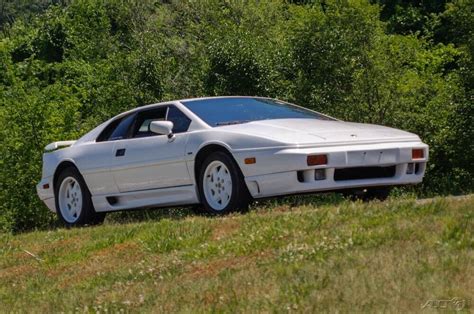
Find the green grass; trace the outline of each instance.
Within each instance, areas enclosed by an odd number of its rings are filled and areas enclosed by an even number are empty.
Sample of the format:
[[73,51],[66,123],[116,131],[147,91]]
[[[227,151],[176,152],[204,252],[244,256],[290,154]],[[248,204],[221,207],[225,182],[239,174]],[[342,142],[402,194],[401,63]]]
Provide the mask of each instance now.
[[123,214],[113,214],[103,226],[67,230],[63,229],[40,231],[16,235],[1,235],[0,258],[0,311],[68,312],[72,311],[179,312],[237,311],[292,312],[343,311],[379,311],[416,312],[427,300],[461,298],[468,301],[468,311],[473,309],[469,302],[474,298],[474,197],[458,200],[442,198],[421,205],[412,200],[395,199],[382,203],[355,203],[337,200],[326,206],[310,198],[297,198],[293,201],[263,203],[248,213],[219,218],[196,216],[184,211],[172,211],[149,220],[141,219],[123,222]]

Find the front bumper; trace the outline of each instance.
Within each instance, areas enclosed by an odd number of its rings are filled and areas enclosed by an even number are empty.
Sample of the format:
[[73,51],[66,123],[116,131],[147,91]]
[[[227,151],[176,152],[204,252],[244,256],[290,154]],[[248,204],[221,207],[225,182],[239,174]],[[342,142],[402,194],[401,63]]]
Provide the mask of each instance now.
[[56,212],[55,200],[54,195],[52,179],[52,177],[47,177],[43,179],[37,184],[36,188],[38,197],[39,197],[52,212]]
[[[277,152],[272,156],[279,156],[275,159],[288,162],[281,162],[279,166],[280,171],[246,176],[245,180],[251,195],[256,198],[312,192],[379,186],[404,185],[420,183],[424,175],[428,158],[428,145],[421,143],[388,143],[384,144],[361,145],[297,149],[288,149]],[[342,178],[334,175],[338,169],[354,169],[363,173],[369,167],[390,167],[394,169],[393,174],[387,177],[378,177],[361,179],[355,178]],[[328,161],[326,165],[316,166],[307,166],[306,161],[307,156],[313,154],[326,154]],[[412,152],[413,148],[420,148],[424,150],[424,158],[412,160]],[[271,156],[258,156],[256,166],[258,166],[260,160],[269,162],[272,158]],[[274,164],[271,169],[276,169]],[[319,176],[322,172],[323,179]]]

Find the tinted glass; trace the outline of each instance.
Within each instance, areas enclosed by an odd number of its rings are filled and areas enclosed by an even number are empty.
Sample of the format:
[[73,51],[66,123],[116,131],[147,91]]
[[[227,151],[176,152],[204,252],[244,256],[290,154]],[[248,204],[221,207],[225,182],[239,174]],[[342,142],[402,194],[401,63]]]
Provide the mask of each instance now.
[[186,132],[188,129],[191,122],[191,120],[183,113],[177,108],[174,106],[169,106],[167,117],[167,120],[173,122],[173,133],[179,133]]
[[115,120],[110,123],[101,133],[96,140],[97,142],[117,140],[122,139],[127,137],[127,132],[130,126],[134,119],[135,114],[131,114],[124,117]]
[[124,118],[119,118],[121,119],[117,119],[108,124],[98,137],[97,136],[96,142],[98,142],[107,141],[110,136],[113,132],[117,126],[122,120]]
[[131,114],[131,115],[124,117],[120,123],[115,129],[110,136],[108,140],[110,141],[123,139],[128,137],[127,134],[131,125],[134,120],[135,116],[135,114]]
[[134,126],[133,138],[142,137],[155,136],[157,134],[150,131],[149,126],[152,121],[161,121],[165,120],[166,116],[166,111],[167,107],[159,107],[161,108],[152,109],[144,111],[138,113]]
[[280,119],[299,118],[327,120],[333,120],[323,115],[301,108],[284,103],[276,100],[245,97],[239,98],[221,98],[185,101],[183,104],[208,124],[214,126],[243,123],[252,121],[272,119]]

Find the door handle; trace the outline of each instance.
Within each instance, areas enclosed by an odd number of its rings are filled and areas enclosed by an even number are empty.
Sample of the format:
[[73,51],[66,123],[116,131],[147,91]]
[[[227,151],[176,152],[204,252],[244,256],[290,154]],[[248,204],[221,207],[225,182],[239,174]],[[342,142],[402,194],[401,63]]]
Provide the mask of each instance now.
[[122,149],[117,149],[115,156],[118,157],[124,156],[125,154],[126,149],[124,148]]

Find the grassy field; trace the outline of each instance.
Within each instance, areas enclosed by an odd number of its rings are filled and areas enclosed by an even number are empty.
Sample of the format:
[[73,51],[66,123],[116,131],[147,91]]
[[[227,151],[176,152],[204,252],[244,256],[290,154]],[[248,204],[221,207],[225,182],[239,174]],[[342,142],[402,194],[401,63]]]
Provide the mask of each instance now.
[[1,236],[0,257],[0,312],[13,311],[54,312],[62,311],[189,312],[227,311],[302,312],[331,311],[381,311],[418,312],[428,300],[460,298],[467,301],[465,311],[472,311],[474,294],[474,197],[463,199],[440,198],[420,204],[413,200],[395,199],[382,203],[354,203],[340,200],[330,205],[315,203],[312,198],[304,198],[296,204],[289,202],[264,203],[246,214],[217,218],[198,216],[178,211],[150,220],[118,222],[112,217],[102,226],[68,230],[62,229]]

